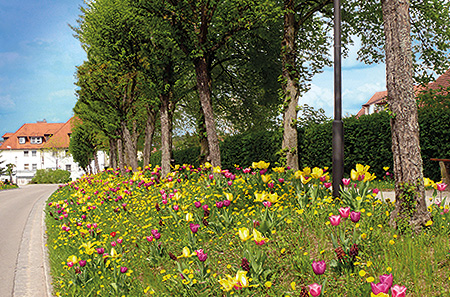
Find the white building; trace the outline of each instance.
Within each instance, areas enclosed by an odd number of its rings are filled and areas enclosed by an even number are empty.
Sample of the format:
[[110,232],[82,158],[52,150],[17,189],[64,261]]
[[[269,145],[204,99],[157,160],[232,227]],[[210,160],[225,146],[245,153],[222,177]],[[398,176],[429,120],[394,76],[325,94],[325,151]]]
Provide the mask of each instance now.
[[[8,164],[15,164],[14,169],[13,182],[19,185],[24,185],[30,182],[38,169],[62,169],[70,172],[72,180],[79,178],[85,173],[72,158],[68,151],[69,148],[70,138],[74,118],[71,119],[65,123],[48,123],[44,120],[36,123],[31,123],[25,124],[14,133],[6,133],[3,137],[4,141],[0,147],[0,161],[5,161],[0,165],[4,168]],[[104,169],[106,162],[106,155],[102,152],[98,152],[98,157],[100,170]],[[4,175],[0,177],[3,180],[9,179],[9,176]]]

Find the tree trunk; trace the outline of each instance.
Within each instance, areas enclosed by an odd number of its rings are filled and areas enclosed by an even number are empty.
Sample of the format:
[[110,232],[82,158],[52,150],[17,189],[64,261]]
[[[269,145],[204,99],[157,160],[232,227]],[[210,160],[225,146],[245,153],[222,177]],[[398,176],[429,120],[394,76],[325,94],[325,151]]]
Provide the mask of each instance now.
[[117,141],[117,148],[118,152],[119,166],[120,170],[124,171],[125,169],[124,151],[123,148],[123,142],[121,138],[120,137]]
[[127,165],[131,167],[133,171],[136,171],[138,166],[137,156],[136,139],[136,133],[134,127],[133,129],[133,133],[131,134],[127,126],[125,121],[122,121],[121,125],[122,131],[124,137],[125,149],[126,155],[128,160]]
[[[390,222],[393,226],[403,230],[409,226],[416,232],[420,231],[422,226],[430,219],[430,214],[427,210],[425,199],[425,193],[423,179],[423,170],[419,139],[419,130],[417,108],[413,87],[413,64],[411,47],[409,5],[409,0],[382,0],[382,6],[385,36],[386,66],[386,78],[388,95],[387,100],[392,115],[391,119],[392,147],[395,182],[395,209],[392,213]],[[407,185],[411,186],[409,191]]]
[[207,57],[202,56],[194,60],[194,64],[196,73],[197,81],[197,88],[199,95],[199,97],[205,119],[206,130],[207,134],[208,145],[211,162],[214,167],[221,166],[221,160],[220,153],[219,142],[215,126],[215,122],[213,112],[211,100],[211,80],[209,62]]
[[[210,160],[209,155],[208,141],[206,136],[207,134],[206,130],[205,119],[203,114],[201,111],[200,116],[197,128],[199,140],[200,148],[199,164],[203,165],[208,161]],[[200,108],[201,110],[201,105]]]
[[144,146],[143,153],[143,167],[144,167],[150,164],[151,150],[152,143],[156,125],[156,112],[155,112],[149,108],[148,109],[148,115],[146,123],[145,134]]
[[295,171],[299,169],[298,160],[298,147],[296,123],[297,119],[297,110],[299,91],[298,81],[299,79],[298,71],[296,67],[296,51],[295,38],[297,33],[294,10],[294,0],[285,0],[284,7],[286,11],[284,15],[284,32],[282,44],[282,51],[281,55],[282,59],[282,72],[283,82],[282,84],[284,93],[283,130],[283,134],[282,147],[283,153],[286,157],[286,165],[295,170]]
[[171,154],[172,149],[171,144],[171,138],[172,138],[170,126],[170,118],[169,114],[170,114],[169,108],[170,100],[169,94],[163,94],[160,96],[161,102],[160,111],[161,133],[161,176],[164,177],[170,172]]
[[95,174],[99,173],[100,171],[99,163],[98,158],[97,152],[94,152],[93,158],[94,157],[95,170]]
[[115,169],[117,169],[117,140],[112,138],[110,138],[109,141],[110,150],[109,159],[109,167]]

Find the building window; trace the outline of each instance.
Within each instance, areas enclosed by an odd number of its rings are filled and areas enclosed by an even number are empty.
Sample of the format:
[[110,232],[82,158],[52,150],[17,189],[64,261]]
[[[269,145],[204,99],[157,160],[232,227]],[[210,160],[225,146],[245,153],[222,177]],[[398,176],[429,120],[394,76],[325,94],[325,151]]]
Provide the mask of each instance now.
[[24,151],[24,157],[28,157],[29,155],[29,151]]
[[24,164],[24,170],[29,170],[29,164]]
[[32,151],[32,157],[36,157],[37,153],[36,151]]
[[19,144],[25,144],[25,137],[19,137]]
[[32,164],[32,170],[37,170],[37,164]]
[[31,137],[30,142],[32,144],[41,144],[42,142],[42,138],[40,137]]
[[69,171],[70,173],[71,169],[71,164],[67,164],[66,167],[66,171]]

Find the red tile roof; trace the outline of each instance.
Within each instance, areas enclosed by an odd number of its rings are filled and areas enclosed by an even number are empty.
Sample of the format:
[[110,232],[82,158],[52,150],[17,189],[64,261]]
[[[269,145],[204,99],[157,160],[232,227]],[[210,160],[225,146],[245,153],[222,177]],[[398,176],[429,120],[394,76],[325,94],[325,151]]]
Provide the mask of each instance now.
[[[422,91],[428,89],[434,89],[434,90],[442,88],[450,88],[450,69],[443,74],[439,77],[433,82],[428,84],[426,88],[422,86],[414,86],[414,91],[416,96]],[[369,100],[367,103],[363,104],[361,110],[357,113],[356,117],[359,118],[360,116],[365,114],[365,108],[373,104],[383,104],[387,96],[387,91],[381,91],[375,93]]]
[[[68,133],[71,133],[71,124],[72,118],[65,123],[47,123],[43,122],[33,123],[28,123],[23,125],[14,133],[7,133],[2,137],[6,138],[0,148],[0,150],[13,149],[38,149],[55,147],[62,148],[68,148],[70,139]],[[38,144],[32,144],[30,141],[30,137],[42,137],[42,143]],[[19,137],[25,137],[27,141],[23,144],[19,144]]]

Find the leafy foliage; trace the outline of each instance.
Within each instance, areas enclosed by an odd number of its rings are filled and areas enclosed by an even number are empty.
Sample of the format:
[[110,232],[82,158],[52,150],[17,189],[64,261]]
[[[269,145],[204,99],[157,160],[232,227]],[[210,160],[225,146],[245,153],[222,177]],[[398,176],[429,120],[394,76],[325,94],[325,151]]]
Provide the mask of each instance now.
[[70,181],[70,172],[68,171],[63,170],[59,169],[54,170],[50,169],[39,169],[41,170],[37,170],[35,175],[31,181],[31,183],[36,184],[61,184],[66,183]]

